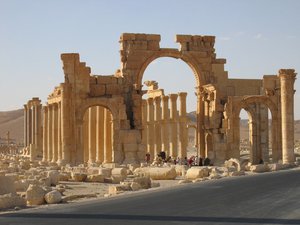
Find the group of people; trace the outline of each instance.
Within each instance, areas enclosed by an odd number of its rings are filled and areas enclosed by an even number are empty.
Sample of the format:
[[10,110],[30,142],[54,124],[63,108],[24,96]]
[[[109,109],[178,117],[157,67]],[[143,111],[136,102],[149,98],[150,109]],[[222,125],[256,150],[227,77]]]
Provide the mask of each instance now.
[[[175,165],[186,165],[190,167],[195,166],[212,166],[211,160],[207,157],[203,159],[202,157],[194,156],[192,156],[189,158],[186,157],[182,159],[183,158],[177,157],[178,158],[173,158],[170,156],[167,157],[166,153],[163,151],[161,151],[154,160],[153,164],[171,163]],[[147,164],[150,164],[151,156],[149,152],[147,154],[146,152],[145,160]]]

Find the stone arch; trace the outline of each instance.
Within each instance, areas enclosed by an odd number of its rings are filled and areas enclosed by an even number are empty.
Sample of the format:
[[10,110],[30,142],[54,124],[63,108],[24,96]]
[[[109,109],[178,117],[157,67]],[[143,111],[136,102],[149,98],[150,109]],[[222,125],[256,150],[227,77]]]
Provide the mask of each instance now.
[[144,73],[149,64],[159,58],[168,57],[178,59],[180,59],[186,63],[191,69],[195,77],[196,83],[197,88],[198,86],[206,84],[205,78],[201,72],[201,69],[199,65],[194,58],[188,55],[189,54],[184,54],[176,49],[160,49],[160,51],[157,51],[152,54],[144,60],[144,61],[138,69],[137,75],[135,83],[136,83],[139,90],[142,86],[142,81]]
[[89,98],[85,100],[84,100],[81,105],[77,109],[76,114],[77,122],[77,128],[79,135],[79,140],[76,140],[76,143],[81,152],[77,153],[81,156],[78,158],[85,158],[84,155],[84,140],[83,142],[84,129],[83,124],[84,116],[87,111],[90,107],[98,106],[103,107],[103,108],[108,110],[111,114],[112,120],[112,135],[111,139],[112,153],[111,160],[109,160],[109,163],[114,162],[118,162],[122,161],[122,156],[121,152],[119,136],[120,136],[120,124],[119,111],[121,107],[118,104],[115,100],[107,98]]
[[280,125],[279,120],[280,113],[278,107],[269,97],[265,96],[247,96],[245,97],[239,101],[239,103],[235,105],[233,112],[234,112],[234,118],[238,118],[241,110],[243,108],[247,111],[246,109],[250,109],[250,106],[257,103],[265,105],[270,111],[272,116],[272,126],[271,130],[272,134],[272,154],[273,162],[277,161],[281,158],[281,154],[279,150],[280,143],[281,129]]
[[266,96],[250,96],[242,99],[240,106],[242,108],[244,108],[251,104],[256,103],[264,104],[264,105],[268,107],[272,115],[272,119],[273,117],[277,119],[278,117],[278,108],[270,98]]

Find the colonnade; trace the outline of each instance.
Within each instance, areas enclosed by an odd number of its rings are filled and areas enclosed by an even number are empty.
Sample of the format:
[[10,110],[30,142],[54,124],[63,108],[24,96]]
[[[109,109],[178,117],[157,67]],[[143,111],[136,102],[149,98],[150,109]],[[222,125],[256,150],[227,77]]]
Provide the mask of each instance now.
[[24,147],[25,153],[29,154],[33,158],[37,157],[42,156],[42,107],[41,102],[39,98],[33,98],[27,102],[28,103],[24,105]]
[[89,108],[84,115],[83,124],[83,132],[84,158],[84,162],[89,164],[98,163],[96,164],[107,163],[111,163],[113,159],[113,153],[112,149],[113,143],[113,129],[112,116],[111,112],[107,109],[103,107],[99,106],[94,106]]
[[[162,151],[166,152],[166,155],[176,159],[178,157],[183,158],[187,156],[188,135],[187,124],[186,104],[186,100],[187,92],[181,92],[177,94],[162,95],[151,97],[143,101],[143,108],[142,112],[143,118],[143,124],[142,141],[147,147],[147,152],[150,153],[151,159],[152,160]],[[179,100],[179,108],[178,110],[177,103],[178,98]]]
[[43,130],[43,161],[61,163],[63,160],[62,144],[61,127],[61,102],[56,102],[58,103],[47,104],[49,105],[43,107],[43,125],[44,123]]

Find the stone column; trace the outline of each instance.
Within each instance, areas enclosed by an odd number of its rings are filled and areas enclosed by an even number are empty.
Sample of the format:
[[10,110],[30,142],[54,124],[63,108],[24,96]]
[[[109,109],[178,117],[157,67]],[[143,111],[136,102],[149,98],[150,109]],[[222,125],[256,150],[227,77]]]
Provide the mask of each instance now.
[[169,155],[169,106],[168,102],[169,100],[169,96],[161,96],[162,104],[162,119],[161,124],[162,130],[161,128],[162,136],[162,150],[166,152],[167,155]]
[[178,132],[177,131],[177,118],[178,120],[177,113],[177,101],[178,95],[176,94],[171,94],[169,95],[170,101],[170,125],[171,129],[170,148],[170,156],[173,156],[171,157],[176,158],[178,155],[178,147],[177,140],[178,142],[177,136]]
[[107,109],[105,109],[104,112],[104,163],[111,163],[112,161],[112,136],[111,131],[112,133],[112,127],[111,114],[109,110]]
[[89,110],[86,110],[85,115],[84,113],[83,124],[83,136],[84,134],[83,141],[84,157],[83,163],[87,163],[89,159]]
[[28,140],[28,145],[29,147],[31,143],[32,145],[32,111],[31,106],[32,108],[31,101],[29,101],[28,105],[27,103],[28,108],[28,112],[27,117],[28,115],[27,121],[28,125],[27,129],[28,128],[27,132],[28,136],[27,138]]
[[179,157],[182,158],[186,157],[187,155],[188,136],[187,124],[186,105],[186,101],[187,93],[185,92],[180,92],[178,94],[180,102],[179,115],[179,138],[180,148]]
[[39,108],[40,106],[39,102],[36,102],[34,108],[35,119],[34,117],[35,123],[34,133],[35,139],[34,137],[35,141],[35,145],[38,150],[39,145],[38,144],[40,140],[39,139],[39,128],[40,124],[39,115],[40,117],[39,112]]
[[72,111],[71,97],[69,84],[64,84],[64,83],[60,85],[61,87],[61,129],[62,149],[62,159],[63,163],[70,163],[71,161],[71,150],[73,145],[74,147],[74,144],[72,144],[71,125],[72,118],[73,118],[70,112]]
[[198,152],[202,158],[205,158],[205,139],[204,122],[204,118],[205,120],[204,113],[204,100],[201,92],[201,88],[200,87],[196,87],[197,101],[197,132],[198,144],[197,149],[198,147]]
[[292,69],[280,69],[279,73],[281,92],[281,104],[282,126],[282,151],[283,163],[286,164],[292,163],[295,161],[294,148],[294,91],[294,84],[296,77],[296,72]]
[[36,106],[34,102],[33,101],[31,112],[32,110],[31,119],[31,143],[32,145],[36,145],[36,134],[35,136],[36,130],[35,131],[36,125]]
[[48,135],[48,139],[47,137],[48,144],[47,151],[48,149],[47,160],[49,162],[51,162],[52,158],[52,140],[53,142],[52,137],[52,133],[53,125],[52,121],[53,117],[52,114],[53,116],[53,107],[52,105],[48,105],[48,133],[47,131]]
[[154,135],[154,113],[153,98],[149,98],[145,101],[147,101],[147,152],[150,153],[150,159],[151,161],[157,156],[155,155],[154,154],[154,144],[155,140]]
[[155,111],[154,116],[154,122],[155,136],[154,151],[154,155],[157,155],[162,150],[161,137],[161,98],[162,97],[158,96],[154,98]]
[[61,139],[61,102],[58,103],[57,120],[58,120],[57,123],[58,128],[57,135],[58,140],[57,141],[57,149],[58,155],[57,162],[59,165],[62,164],[62,151],[61,144],[62,146]]
[[142,142],[146,147],[147,145],[147,102],[144,98],[142,101],[142,124],[143,128],[142,133]]
[[57,162],[58,158],[58,148],[57,150],[58,142],[58,135],[57,137],[58,131],[58,118],[57,114],[58,110],[57,104],[55,103],[52,108],[52,157],[51,161],[53,162]]
[[43,157],[42,161],[47,161],[48,157],[48,149],[47,151],[48,147],[48,108],[49,107],[45,106],[43,108]]
[[26,104],[24,106],[24,147],[25,149],[28,145],[27,133],[28,125],[28,108]]
[[104,107],[100,106],[97,106],[96,119],[97,119],[96,124],[96,162],[99,164],[103,162],[104,160]]
[[96,108],[95,106],[88,108],[89,116],[89,159],[88,163],[95,163],[96,155]]
[[43,153],[43,149],[42,151],[43,145],[43,130],[42,109],[42,104],[40,103],[41,101],[39,100],[37,108],[37,151],[39,157],[41,157]]

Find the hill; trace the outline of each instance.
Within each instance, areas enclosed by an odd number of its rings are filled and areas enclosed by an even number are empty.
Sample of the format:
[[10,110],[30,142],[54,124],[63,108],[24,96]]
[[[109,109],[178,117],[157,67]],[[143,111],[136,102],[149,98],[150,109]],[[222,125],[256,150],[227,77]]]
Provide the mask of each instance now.
[[19,109],[19,110],[8,111],[0,112],[0,135],[1,139],[5,139],[8,131],[10,132],[10,137],[11,139],[15,139],[17,143],[23,143],[24,127],[24,122],[23,109]]

